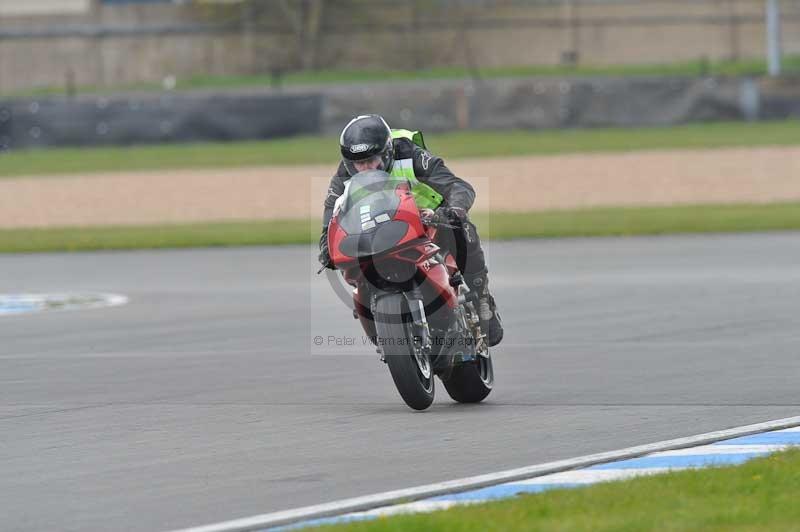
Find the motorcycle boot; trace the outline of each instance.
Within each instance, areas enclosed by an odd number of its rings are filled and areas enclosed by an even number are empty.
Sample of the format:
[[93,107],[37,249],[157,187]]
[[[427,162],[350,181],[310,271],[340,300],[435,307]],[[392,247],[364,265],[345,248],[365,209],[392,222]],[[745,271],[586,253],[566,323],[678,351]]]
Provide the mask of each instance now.
[[469,288],[477,295],[477,309],[481,323],[481,329],[486,332],[487,342],[490,347],[499,344],[503,338],[504,332],[501,320],[494,298],[489,290],[487,273],[482,273],[474,276],[465,276],[464,280]]

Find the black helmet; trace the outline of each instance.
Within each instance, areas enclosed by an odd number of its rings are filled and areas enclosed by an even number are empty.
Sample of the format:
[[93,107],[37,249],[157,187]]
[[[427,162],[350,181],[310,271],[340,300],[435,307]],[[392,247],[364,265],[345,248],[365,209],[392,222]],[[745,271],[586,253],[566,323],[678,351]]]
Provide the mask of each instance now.
[[355,162],[364,163],[374,161],[380,163],[370,168],[361,169],[375,169],[390,172],[394,161],[394,152],[391,131],[385,120],[380,115],[361,115],[350,121],[343,130],[340,137],[340,147],[343,163],[349,175],[354,175],[360,171],[356,167]]

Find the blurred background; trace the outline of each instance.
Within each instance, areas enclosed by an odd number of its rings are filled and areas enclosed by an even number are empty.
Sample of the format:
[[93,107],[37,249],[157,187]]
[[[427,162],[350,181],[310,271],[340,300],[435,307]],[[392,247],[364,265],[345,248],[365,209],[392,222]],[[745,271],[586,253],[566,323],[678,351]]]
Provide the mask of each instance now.
[[[784,118],[798,114],[800,90],[790,76],[800,74],[800,0],[417,0],[408,2],[345,0],[0,0],[0,142],[4,148],[50,145],[151,142],[166,140],[238,139],[335,132],[349,116],[370,107],[387,115],[395,124],[441,131],[450,129],[665,124],[704,120]],[[30,118],[30,102],[15,104],[19,99],[40,101],[37,119]]]
[[[381,113],[392,126],[426,131],[429,147],[480,188],[478,210],[530,212],[554,209],[631,206],[784,202],[800,200],[800,154],[800,0],[302,0],[0,0],[0,178],[0,229],[211,222],[312,217],[315,232],[318,207],[338,158],[336,135],[353,115]],[[170,242],[266,243],[269,237],[177,239]],[[508,226],[529,225],[505,236],[537,236],[531,217]],[[278,241],[308,241],[306,230]],[[63,235],[48,246],[74,248]],[[595,222],[574,229],[581,235],[596,230]],[[9,236],[19,250],[31,239]],[[642,232],[641,224],[611,232]],[[697,222],[689,229],[708,230],[708,224]],[[252,234],[275,234],[261,227]]]

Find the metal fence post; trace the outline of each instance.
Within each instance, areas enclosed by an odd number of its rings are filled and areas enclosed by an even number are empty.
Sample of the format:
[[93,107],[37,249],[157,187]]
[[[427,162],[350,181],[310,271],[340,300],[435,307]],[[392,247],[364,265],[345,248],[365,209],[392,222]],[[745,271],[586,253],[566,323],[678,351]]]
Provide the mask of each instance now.
[[769,75],[775,77],[781,75],[781,26],[779,0],[767,0],[766,11],[767,58]]

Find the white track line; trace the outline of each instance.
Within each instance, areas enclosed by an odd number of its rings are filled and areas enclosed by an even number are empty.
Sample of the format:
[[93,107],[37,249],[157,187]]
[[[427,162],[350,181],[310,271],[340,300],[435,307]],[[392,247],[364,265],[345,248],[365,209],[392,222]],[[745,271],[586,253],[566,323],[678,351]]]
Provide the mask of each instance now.
[[537,477],[603,463],[634,458],[652,453],[708,444],[722,440],[770,431],[800,426],[800,416],[798,416],[697,435],[570,459],[529,466],[505,471],[359,497],[283,511],[276,512],[184,529],[174,532],[241,532],[257,530],[309,520],[369,510],[400,502],[406,503],[415,500],[491,486],[498,484]]
[[679,470],[675,468],[665,468],[627,469],[579,470],[573,471],[566,471],[519,481],[513,482],[513,485],[525,486],[534,485],[569,484],[593,484],[599,482],[622,480],[642,476],[659,474]]
[[710,455],[739,454],[766,454],[787,449],[792,446],[784,444],[749,444],[747,445],[708,445],[660,452],[652,455],[657,457],[666,456],[687,456]]

